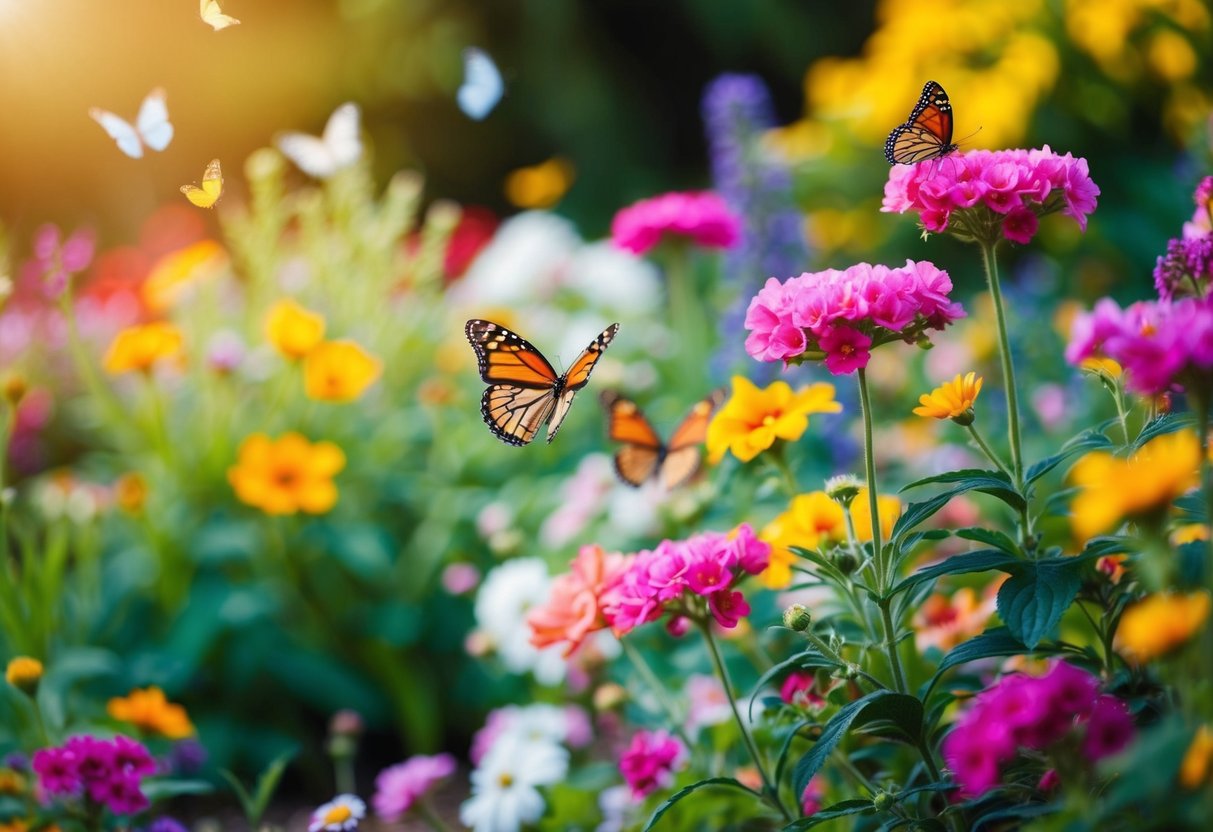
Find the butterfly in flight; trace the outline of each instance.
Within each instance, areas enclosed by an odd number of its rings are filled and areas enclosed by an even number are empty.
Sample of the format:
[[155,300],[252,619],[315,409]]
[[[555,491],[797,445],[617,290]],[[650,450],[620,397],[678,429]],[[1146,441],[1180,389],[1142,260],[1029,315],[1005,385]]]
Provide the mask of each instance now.
[[695,405],[674,431],[668,443],[663,442],[635,402],[612,391],[604,391],[599,398],[608,414],[608,437],[623,445],[615,454],[614,461],[617,474],[628,485],[639,487],[652,478],[669,491],[692,478],[699,469],[701,460],[699,446],[706,439],[707,427],[715,410],[724,401],[724,389],[716,391]]
[[612,324],[587,346],[563,375],[558,375],[548,361],[533,345],[505,327],[489,321],[473,319],[466,322],[465,333],[476,354],[481,378],[489,385],[482,396],[481,413],[492,433],[504,442],[518,447],[530,443],[544,424],[548,424],[547,439],[549,443],[555,438],[577,392],[585,386],[597,362],[618,331],[619,323]]
[[459,107],[468,117],[478,121],[486,118],[502,97],[504,90],[504,83],[499,70],[490,57],[480,49],[470,47],[464,50],[464,81],[457,92],[456,99]]
[[353,164],[360,158],[362,151],[359,108],[355,103],[347,102],[336,109],[328,120],[322,135],[318,137],[298,132],[288,132],[278,137],[277,142],[278,149],[307,174],[318,179],[324,179]]
[[212,208],[223,193],[223,181],[220,163],[218,159],[214,159],[206,166],[200,187],[193,185],[183,185],[179,189],[193,205],[204,208]]
[[200,16],[203,21],[211,26],[213,30],[218,31],[227,27],[240,24],[240,20],[223,13],[217,0],[200,0]]
[[953,129],[953,113],[947,94],[937,82],[929,81],[925,85],[918,101],[906,122],[892,130],[885,144],[885,157],[890,164],[914,164],[920,161],[942,157],[957,150],[957,145],[952,143]]
[[151,91],[143,100],[133,125],[112,112],[98,108],[90,108],[89,114],[106,132],[124,154],[131,158],[142,158],[145,146],[157,152],[162,151],[168,146],[174,136],[174,129],[169,120],[164,89],[157,88]]

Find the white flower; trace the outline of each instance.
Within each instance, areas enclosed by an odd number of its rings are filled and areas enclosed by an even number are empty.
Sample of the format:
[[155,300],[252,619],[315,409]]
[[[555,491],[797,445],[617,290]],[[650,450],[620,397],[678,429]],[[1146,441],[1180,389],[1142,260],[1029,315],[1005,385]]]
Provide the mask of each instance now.
[[316,809],[313,813],[308,828],[309,832],[348,832],[357,828],[358,824],[365,816],[365,803],[354,795],[343,794]]
[[553,743],[527,741],[520,737],[504,736],[497,740],[478,768],[471,775],[472,796],[461,806],[460,820],[475,832],[518,832],[522,824],[536,821],[545,811],[545,802],[537,787],[562,780],[568,771],[568,751]]
[[546,563],[541,558],[520,558],[502,564],[489,573],[478,592],[474,610],[479,630],[489,636],[504,666],[513,673],[531,672],[542,685],[558,684],[564,678],[566,663],[558,650],[540,651],[529,643],[530,629],[525,620],[526,614],[532,607],[546,603],[549,598],[551,581]]
[[581,244],[580,238],[571,222],[553,214],[531,211],[517,215],[501,225],[488,245],[481,251],[454,290],[458,298],[471,301],[482,307],[534,302],[551,295],[559,285],[571,259]]
[[590,307],[629,317],[648,316],[661,305],[661,284],[657,267],[647,260],[615,248],[609,240],[582,246],[568,265],[567,287],[586,298]]
[[563,743],[568,737],[568,715],[565,708],[545,703],[536,703],[526,706],[506,706],[502,710],[505,721],[505,729],[495,742],[494,747],[506,737],[527,742],[537,742],[542,744]]
[[603,819],[595,832],[622,832],[628,822],[632,808],[635,804],[630,789],[625,783],[605,789],[599,793],[598,803]]

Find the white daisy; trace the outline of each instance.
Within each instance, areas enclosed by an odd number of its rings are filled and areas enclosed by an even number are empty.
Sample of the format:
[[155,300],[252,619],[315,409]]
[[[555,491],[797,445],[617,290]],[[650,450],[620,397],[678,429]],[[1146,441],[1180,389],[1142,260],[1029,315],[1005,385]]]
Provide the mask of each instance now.
[[549,686],[559,683],[564,677],[567,664],[559,650],[539,650],[530,644],[530,628],[526,623],[526,614],[531,608],[548,602],[551,580],[546,563],[537,556],[506,561],[490,572],[479,589],[474,608],[478,629],[489,637],[506,669],[514,673],[532,672],[540,683]]
[[518,832],[522,824],[537,821],[544,814],[545,802],[537,787],[557,782],[565,777],[568,767],[568,750],[558,745],[508,736],[500,738],[471,775],[472,796],[461,806],[460,821],[475,832]]
[[311,816],[308,832],[350,832],[356,829],[359,823],[365,816],[365,803],[354,795],[343,794],[316,809]]

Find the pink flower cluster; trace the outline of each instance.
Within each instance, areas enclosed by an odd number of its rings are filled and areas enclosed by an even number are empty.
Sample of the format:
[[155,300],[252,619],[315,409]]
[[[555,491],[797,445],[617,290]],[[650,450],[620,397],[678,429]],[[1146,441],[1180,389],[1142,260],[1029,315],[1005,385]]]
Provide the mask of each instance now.
[[371,800],[377,815],[387,823],[395,823],[408,813],[414,804],[438,784],[456,771],[456,760],[451,754],[444,753],[433,756],[416,755],[403,762],[382,770],[375,779],[376,792]]
[[739,241],[742,227],[741,219],[733,214],[720,196],[712,192],[671,192],[635,203],[617,212],[612,222],[611,237],[615,246],[638,255],[644,254],[659,244],[666,235],[687,238],[696,245],[708,248],[731,248]]
[[656,789],[667,786],[672,779],[673,772],[684,764],[687,758],[687,751],[681,742],[663,730],[638,732],[620,758],[619,768],[631,791],[634,799],[639,801]]
[[1207,295],[1207,286],[1213,279],[1213,177],[1205,177],[1198,185],[1193,195],[1193,199],[1197,207],[1191,221],[1184,224],[1181,237],[1169,241],[1165,254],[1157,259],[1154,275],[1155,286],[1162,300],[1169,300],[1178,295],[1192,294],[1199,296]]
[[47,795],[78,797],[83,796],[119,815],[134,815],[148,807],[149,802],[142,790],[142,777],[156,772],[156,764],[146,748],[140,743],[121,734],[108,741],[85,735],[71,737],[61,746],[42,749],[35,753],[32,763],[42,789]]
[[1066,359],[1075,366],[1088,357],[1103,356],[1117,361],[1124,368],[1127,388],[1139,394],[1152,395],[1164,392],[1176,384],[1185,385],[1208,380],[1213,368],[1213,298],[1184,298],[1172,301],[1138,302],[1123,309],[1113,300],[1105,298],[1097,302],[1092,312],[1078,315],[1072,325],[1071,339],[1066,351]]
[[1097,677],[1063,661],[1057,661],[1044,676],[1009,675],[977,696],[973,705],[944,740],[942,748],[944,758],[967,796],[981,795],[999,784],[1001,768],[1016,757],[1020,748],[1043,751],[1052,747],[1078,727],[1082,729],[1081,750],[1086,759],[1093,762],[1118,752],[1132,740],[1135,732],[1133,721],[1125,704],[1114,696],[1099,694]]
[[937,162],[909,166],[893,165],[885,189],[881,211],[899,213],[915,211],[928,231],[940,233],[947,229],[953,214],[983,207],[989,211],[976,223],[964,219],[957,230],[970,235],[979,228],[1001,229],[1001,237],[1022,244],[1029,243],[1037,231],[1039,217],[1058,210],[1074,219],[1085,232],[1088,215],[1094,211],[1099,189],[1090,177],[1087,161],[1069,154],[1059,155],[1046,146],[1041,149],[979,150],[950,156]]
[[744,321],[747,329],[746,351],[758,361],[786,361],[806,353],[820,353],[832,374],[846,374],[867,366],[872,345],[901,338],[911,339],[928,329],[939,330],[965,314],[962,307],[948,298],[953,286],[948,274],[927,261],[908,261],[900,268],[860,263],[843,271],[829,270],[792,277],[782,282],[772,277],[751,301]]
[[692,611],[696,598],[704,599],[708,609],[721,627],[732,628],[751,610],[743,595],[733,587],[747,574],[754,575],[764,571],[769,561],[770,545],[757,539],[749,524],[740,526],[735,536],[709,532],[680,541],[665,540],[654,549],[638,552],[601,597],[601,608],[605,619],[617,635],[622,635],[642,624],[657,620],[668,610],[675,615],[670,623],[671,631],[681,631],[687,626],[686,614]]
[[53,224],[45,224],[36,231],[33,240],[33,257],[22,265],[21,280],[27,286],[40,282],[47,298],[56,299],[65,291],[72,275],[86,269],[92,261],[95,253],[95,233],[90,229],[78,229],[64,241],[59,228]]
[[784,681],[780,688],[780,698],[785,703],[814,711],[822,709],[826,704],[826,700],[816,689],[816,680],[814,674],[802,671],[793,671]]

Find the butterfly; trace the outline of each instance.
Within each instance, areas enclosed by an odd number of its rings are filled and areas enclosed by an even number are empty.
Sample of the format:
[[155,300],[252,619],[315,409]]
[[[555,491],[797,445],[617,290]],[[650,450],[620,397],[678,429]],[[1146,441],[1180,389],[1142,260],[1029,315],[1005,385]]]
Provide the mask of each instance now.
[[241,21],[223,13],[218,4],[217,0],[200,0],[200,18],[216,31],[238,24]]
[[726,393],[722,388],[695,404],[673,432],[667,445],[663,442],[635,402],[612,391],[604,391],[599,398],[608,414],[608,435],[611,440],[624,444],[614,456],[615,469],[620,479],[629,485],[639,487],[653,478],[668,490],[683,484],[696,474],[700,466],[699,445],[705,440],[711,416],[723,401]]
[[533,345],[505,327],[489,321],[473,319],[466,322],[465,333],[476,354],[481,379],[489,384],[482,397],[481,413],[492,433],[507,444],[521,446],[530,443],[544,424],[548,424],[547,439],[549,443],[555,438],[577,392],[585,386],[597,362],[618,331],[619,323],[612,324],[587,346],[563,375],[558,375],[548,361]]
[[145,146],[155,151],[162,151],[169,145],[175,131],[169,120],[164,89],[157,88],[151,91],[142,102],[133,126],[124,119],[111,112],[98,108],[90,108],[89,114],[117,144],[119,149],[129,157],[138,159],[143,156]]
[[464,80],[456,95],[457,102],[461,110],[470,118],[481,121],[491,112],[501,99],[504,91],[504,86],[501,74],[491,58],[480,49],[471,47],[464,50]]
[[339,106],[328,119],[321,138],[298,132],[288,132],[277,138],[278,149],[307,174],[316,178],[324,179],[353,164],[360,158],[362,150],[360,134],[360,112],[356,103],[348,102]]
[[890,164],[913,164],[927,159],[940,158],[957,150],[957,145],[952,143],[953,127],[953,113],[947,94],[937,82],[929,81],[925,85],[918,101],[906,122],[891,131],[885,145],[885,157]]
[[212,208],[223,193],[223,181],[220,163],[218,159],[214,159],[206,166],[200,187],[193,185],[183,185],[179,189],[193,205],[204,208]]

